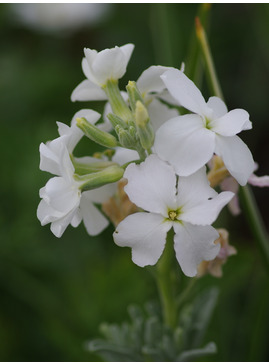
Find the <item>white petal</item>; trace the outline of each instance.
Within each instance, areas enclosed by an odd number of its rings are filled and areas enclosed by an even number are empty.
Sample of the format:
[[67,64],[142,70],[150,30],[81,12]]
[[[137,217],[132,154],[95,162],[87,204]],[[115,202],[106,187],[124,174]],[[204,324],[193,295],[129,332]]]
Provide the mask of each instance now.
[[85,227],[89,235],[93,236],[97,235],[103,231],[109,224],[108,220],[107,220],[101,212],[93,205],[92,201],[88,198],[88,194],[83,192],[82,196],[80,206],[81,213]]
[[78,206],[80,199],[80,194],[79,190],[75,188],[67,181],[61,177],[55,177],[50,179],[47,183],[45,187],[40,194],[40,197],[44,199],[52,208],[58,211],[63,213],[67,213],[73,209],[74,207]]
[[60,175],[59,159],[60,153],[60,143],[58,143],[50,144],[53,142],[48,142],[46,144],[42,143],[41,143],[39,148],[40,154],[40,164],[39,166],[40,170],[49,172],[56,175]]
[[57,220],[58,219],[64,216],[64,213],[58,211],[54,209],[50,206],[42,199],[39,204],[38,207],[37,212],[37,216],[42,226]]
[[107,100],[107,97],[104,91],[97,85],[91,81],[87,79],[87,80],[82,81],[73,91],[71,95],[71,101],[88,101],[103,100]]
[[254,186],[261,187],[269,187],[269,176],[267,175],[259,177],[254,174],[253,174],[249,177],[248,182],[248,183]]
[[162,215],[167,217],[168,208],[176,208],[176,176],[173,168],[163,161],[159,159],[156,155],[152,154],[143,162],[139,165],[132,163],[125,169],[124,178],[128,178],[128,182],[124,189],[133,203],[147,211],[164,214]]
[[175,235],[174,240],[175,244],[174,245],[175,250],[177,259],[180,265],[183,272],[186,276],[192,277],[197,274],[197,266],[204,260],[213,260],[217,255],[220,249],[220,244],[215,244],[214,242],[219,236],[218,232],[211,226],[197,226],[190,224],[185,223],[184,226],[178,223],[174,225]]
[[134,49],[134,44],[130,43],[129,43],[125,45],[120,47],[121,51],[125,54],[125,59],[127,65],[129,61],[131,56]]
[[183,212],[180,216],[180,219],[187,222],[198,225],[211,225],[215,221],[219,214],[222,208],[229,202],[230,202],[234,195],[234,193],[226,191],[228,192],[223,192],[219,194],[215,197],[209,200],[203,202],[195,206],[190,207],[188,206],[183,206]]
[[86,77],[87,78],[94,83],[97,84],[97,81],[92,71],[92,65],[98,54],[98,53],[96,50],[88,48],[84,48],[85,59],[84,57],[82,60],[82,69]]
[[80,209],[78,209],[80,208],[76,209],[76,212],[72,219],[71,224],[74,227],[80,226],[78,225],[81,223],[82,219],[82,217]]
[[92,64],[92,72],[97,81],[100,86],[104,85],[108,79],[112,79],[117,80],[121,78],[125,74],[127,65],[131,54],[131,52],[134,46],[129,44],[127,48],[126,46],[123,50],[119,47],[117,47],[110,49],[106,49],[98,53]]
[[115,153],[112,158],[112,161],[118,163],[119,165],[123,165],[132,161],[139,160],[140,158],[138,152],[134,150],[128,149],[121,147],[116,147],[115,149]]
[[191,111],[200,115],[209,116],[211,113],[211,109],[209,109],[200,91],[192,81],[182,72],[178,70],[174,69],[165,72],[161,77],[171,95],[178,101],[179,105]]
[[68,226],[70,224],[76,213],[77,208],[75,208],[72,210],[67,214],[62,217],[62,218],[52,222],[50,228],[52,232],[56,237],[60,238]]
[[[71,125],[73,128],[76,124],[77,123],[76,119],[79,118],[83,117],[83,118],[87,119],[88,122],[92,124],[96,124],[96,122],[100,119],[101,115],[101,114],[91,109],[82,109],[77,112],[76,112],[71,121]],[[80,130],[77,126],[76,128]]]
[[155,139],[154,148],[159,157],[167,161],[173,165],[178,175],[183,176],[187,176],[195,172],[209,161],[213,154],[215,146],[215,133],[205,128],[202,120],[200,116],[191,114],[176,117],[166,122],[157,130]]
[[246,144],[237,136],[229,137],[225,137],[216,135],[216,146],[215,153],[221,157],[226,167],[232,176],[237,180],[240,185],[246,185],[247,182],[254,169],[254,161],[251,153]]
[[210,184],[207,177],[206,170],[205,166],[193,174],[187,177],[178,177],[178,185],[177,189],[178,191],[177,198],[179,207],[183,205],[187,208],[190,208],[196,205],[206,201],[210,198],[214,197],[218,194],[214,189],[210,187]]
[[179,113],[177,109],[173,108],[169,108],[168,106],[161,102],[157,99],[153,99],[151,103],[149,104],[148,109],[149,116],[154,130],[155,131],[168,120],[179,115]]
[[217,133],[223,136],[233,136],[237,134],[243,130],[246,123],[249,122],[249,115],[245,110],[241,109],[234,109],[223,116],[219,118],[212,121],[211,121],[210,125],[212,130]]
[[170,222],[163,222],[163,217],[158,214],[141,212],[130,215],[121,222],[120,223],[113,235],[114,240],[116,244],[122,247],[132,247],[132,261],[139,266],[143,267],[147,265],[153,265],[157,263],[164,249],[166,241],[166,236],[172,225]]
[[117,183],[111,183],[98,188],[97,188],[93,190],[87,191],[82,194],[82,196],[87,197],[87,199],[95,203],[103,203],[106,201],[116,193],[117,187]]
[[211,109],[213,110],[213,118],[218,118],[228,113],[228,110],[226,105],[219,97],[213,96],[214,97],[210,97],[207,103],[207,106]]
[[162,92],[166,87],[161,78],[160,77],[164,72],[168,70],[173,68],[169,67],[159,66],[152,66],[142,72],[140,76],[137,81],[137,85],[141,93],[157,92],[158,93]]
[[84,135],[82,131],[75,125],[74,125],[71,127],[65,124],[60,122],[56,122],[58,127],[58,131],[61,136],[68,136],[68,139],[66,139],[66,146],[68,150],[69,153],[72,153],[74,149],[80,140],[83,136]]

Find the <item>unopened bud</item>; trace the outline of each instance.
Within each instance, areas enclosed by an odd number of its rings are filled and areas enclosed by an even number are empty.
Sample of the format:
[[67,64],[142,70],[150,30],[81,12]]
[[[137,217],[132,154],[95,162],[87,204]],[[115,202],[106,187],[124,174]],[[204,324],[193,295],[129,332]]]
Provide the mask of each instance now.
[[139,137],[142,147],[147,150],[151,148],[153,144],[154,140],[154,131],[150,122],[148,112],[146,107],[139,101],[138,100],[136,104],[135,117],[137,129],[137,133]]
[[136,143],[136,141],[132,135],[126,130],[120,127],[118,127],[114,130],[116,130],[119,140],[120,144],[124,147],[127,148],[131,148],[131,149],[135,147]]
[[133,81],[129,81],[127,86],[126,87],[126,88],[129,98],[130,105],[133,112],[135,112],[136,108],[136,104],[138,100],[139,101],[142,103],[144,103],[143,98],[136,84],[137,83]]
[[114,147],[118,145],[118,142],[116,138],[112,135],[106,132],[101,130],[94,125],[90,123],[84,118],[77,118],[76,121],[77,121],[77,125],[84,133],[88,138],[101,145],[109,148]]
[[107,184],[115,182],[119,180],[123,177],[124,171],[124,169],[118,165],[113,165],[111,166],[106,168],[101,171],[82,176],[79,176],[75,175],[75,179],[79,182],[81,182],[81,187],[80,187],[82,192],[98,188]]
[[127,125],[120,117],[114,114],[110,113],[107,116],[107,117],[110,121],[114,129],[119,125],[120,126],[123,128],[125,128]]

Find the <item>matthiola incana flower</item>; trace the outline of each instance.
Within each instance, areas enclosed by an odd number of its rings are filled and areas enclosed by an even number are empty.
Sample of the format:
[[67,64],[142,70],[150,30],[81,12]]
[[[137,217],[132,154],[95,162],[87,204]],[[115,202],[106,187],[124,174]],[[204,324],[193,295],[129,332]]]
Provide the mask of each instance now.
[[117,245],[132,247],[132,259],[138,266],[154,265],[160,257],[165,247],[167,233],[172,227],[175,233],[174,240],[174,247],[177,259],[184,273],[188,276],[196,275],[198,265],[201,261],[214,259],[221,248],[213,242],[220,236],[215,229],[210,225],[214,222],[223,206],[227,204],[234,195],[230,192],[225,192],[218,194],[209,186],[204,167],[189,177],[177,177],[172,167],[154,155],[150,155],[145,161],[139,165],[132,163],[126,169],[124,176],[128,181],[125,190],[131,201],[147,212],[140,212],[130,215],[119,224],[113,236]]
[[[59,176],[51,178],[44,187],[40,189],[40,196],[42,199],[38,207],[37,216],[43,226],[51,222],[51,230],[56,237],[61,237],[66,228],[70,224],[74,227],[78,226],[82,219],[89,235],[97,235],[108,226],[109,222],[94,205],[94,203],[102,203],[112,195],[117,187],[113,183],[93,190],[82,192],[81,187],[85,181],[81,182],[77,181],[74,177],[75,170],[70,158],[66,143],[64,142],[58,142],[58,166]],[[60,138],[69,138],[65,136]]]
[[83,117],[87,119],[90,123],[95,124],[99,119],[101,115],[94,110],[86,109],[82,109],[73,116],[70,127],[64,123],[58,122],[57,123],[60,137],[46,143],[47,144],[41,143],[40,146],[40,169],[56,175],[61,175],[60,166],[60,160],[62,144],[65,144],[70,155],[84,134],[76,125],[76,118]]
[[134,48],[134,44],[126,44],[126,45],[103,50],[99,52],[95,50],[87,48],[84,48],[84,52],[85,56],[82,61],[82,69],[87,79],[83,81],[76,87],[71,96],[72,101],[107,100],[106,92],[101,88],[105,86],[108,80],[118,80],[125,74],[126,68]]
[[227,108],[223,101],[217,97],[210,97],[207,103],[205,101],[201,93],[191,80],[186,77],[183,72],[173,69],[164,73],[161,77],[168,90],[179,105],[184,107],[194,113],[173,118],[169,120],[160,127],[157,132],[154,146],[156,152],[160,157],[173,165],[179,175],[183,176],[187,176],[193,173],[200,168],[210,160],[214,153],[220,156],[223,160],[226,167],[230,173],[241,185],[245,185],[254,168],[254,162],[251,153],[245,143],[236,135],[243,130],[252,128],[248,113],[242,109],[236,109],[228,112]]

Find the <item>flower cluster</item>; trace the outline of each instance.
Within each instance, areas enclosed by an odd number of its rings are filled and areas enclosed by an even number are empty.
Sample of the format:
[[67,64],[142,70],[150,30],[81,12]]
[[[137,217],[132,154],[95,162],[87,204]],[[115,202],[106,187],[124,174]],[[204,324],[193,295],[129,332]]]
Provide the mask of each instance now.
[[[80,110],[73,118],[70,126],[58,122],[59,137],[40,146],[40,169],[55,174],[40,191],[41,202],[38,207],[37,215],[42,225],[50,223],[53,234],[59,238],[70,223],[75,228],[82,220],[89,235],[97,235],[109,225],[108,217],[117,226],[113,236],[116,245],[132,247],[132,259],[138,266],[154,265],[159,259],[165,247],[167,232],[174,229],[174,248],[177,260],[183,272],[188,276],[195,276],[200,263],[218,258],[220,253],[219,233],[212,225],[225,205],[231,202],[236,194],[223,187],[224,192],[217,193],[214,187],[229,178],[244,186],[253,174],[255,166],[251,153],[246,145],[236,134],[252,128],[248,113],[240,108],[230,111],[219,97],[212,97],[206,102],[199,90],[185,74],[183,67],[179,70],[171,67],[151,66],[143,72],[137,81],[129,81],[125,91],[119,90],[118,81],[124,75],[134,47],[132,43],[99,52],[85,47],[82,68],[86,78],[72,91],[71,101],[105,101],[103,116],[91,109]],[[73,153],[77,144],[84,135],[105,148],[96,155],[77,158]],[[184,108],[184,115],[179,113]]]

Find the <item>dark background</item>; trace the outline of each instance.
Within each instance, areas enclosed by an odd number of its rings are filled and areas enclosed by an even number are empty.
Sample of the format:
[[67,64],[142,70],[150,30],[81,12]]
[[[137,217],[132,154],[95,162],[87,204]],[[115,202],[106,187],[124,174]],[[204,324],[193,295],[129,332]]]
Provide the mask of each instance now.
[[[103,103],[71,103],[70,98],[71,92],[84,78],[81,67],[84,46],[100,50],[131,42],[136,46],[126,74],[121,81],[122,88],[130,79],[136,80],[143,70],[153,64],[180,66],[187,56],[189,42],[199,4],[109,4],[106,15],[98,21],[84,23],[75,29],[56,30],[48,20],[46,29],[32,27],[18,16],[20,4],[0,4],[0,146],[1,166],[0,189],[1,198],[0,221],[0,361],[92,361],[98,358],[84,350],[83,342],[98,335],[98,327],[101,322],[120,322],[127,318],[126,307],[131,303],[141,304],[156,297],[156,286],[147,271],[136,266],[131,262],[129,249],[120,249],[112,241],[113,226],[96,238],[89,237],[82,225],[75,229],[69,227],[60,240],[54,237],[47,226],[42,228],[36,217],[36,209],[39,202],[38,192],[50,176],[39,170],[39,144],[57,137],[56,120],[69,124],[75,112],[85,107],[101,110]],[[229,109],[240,107],[249,111],[253,124],[253,130],[242,134],[242,139],[246,141],[260,166],[258,175],[269,174],[269,108],[269,4],[213,4],[210,17],[209,39],[218,74]],[[231,243],[239,252],[225,264],[223,278],[203,277],[199,283],[201,287],[214,285],[220,287],[219,300],[207,334],[207,340],[215,341],[219,352],[211,358],[215,361],[267,361],[269,357],[268,347],[269,303],[268,277],[260,254],[243,215],[232,217],[224,210],[215,227],[229,227]],[[269,189],[253,188],[265,225],[269,227]],[[90,154],[95,148],[87,143],[80,150]],[[166,14],[166,22],[163,27],[162,11]],[[210,96],[204,86],[205,98]],[[26,4],[30,8],[36,4]]]

